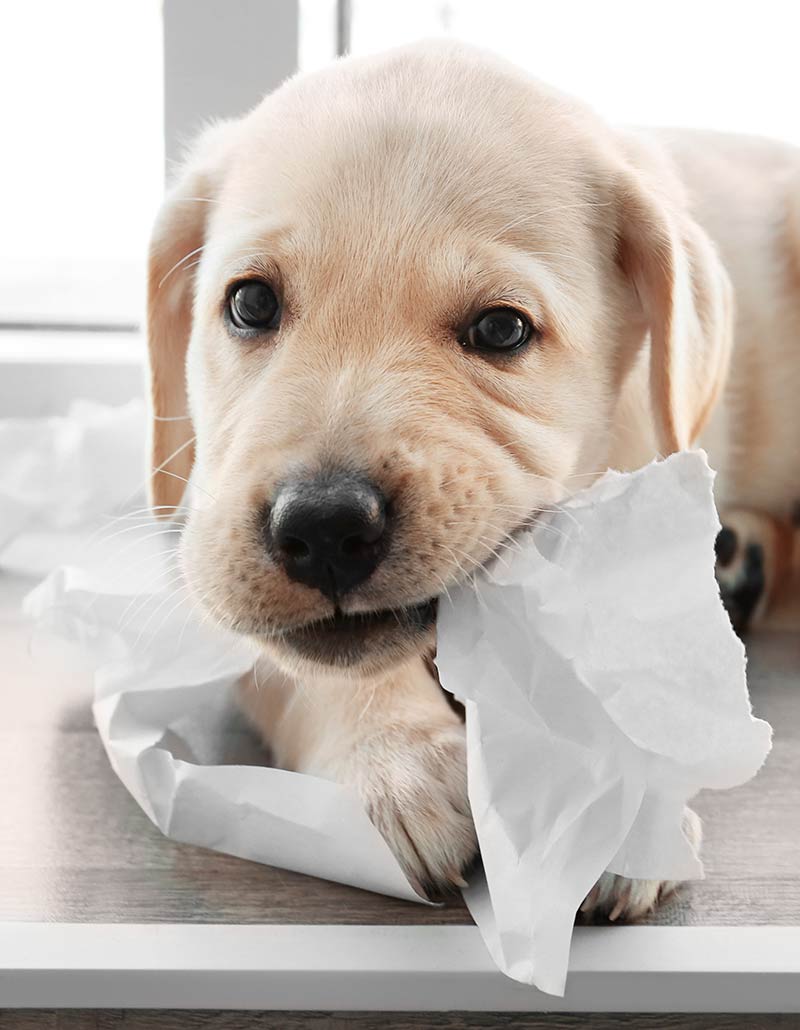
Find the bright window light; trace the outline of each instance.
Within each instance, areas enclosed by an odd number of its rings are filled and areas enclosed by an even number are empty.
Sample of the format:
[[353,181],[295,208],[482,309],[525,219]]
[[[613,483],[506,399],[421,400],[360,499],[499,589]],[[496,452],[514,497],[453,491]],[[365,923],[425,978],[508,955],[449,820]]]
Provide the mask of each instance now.
[[800,59],[800,4],[779,0],[672,0],[668,4],[637,0],[515,0],[408,0],[394,4],[355,0],[350,50],[365,54],[425,36],[446,34],[490,48],[522,65],[534,75],[582,98],[611,120],[631,124],[700,127],[770,136],[800,143]]
[[[0,180],[0,324],[131,325],[141,320],[147,238],[163,187],[163,56],[160,0],[27,0],[6,5],[0,20],[0,86],[3,98],[4,158]],[[800,143],[800,62],[796,58],[800,31],[800,4],[777,0],[671,0],[669,5],[627,0],[353,0],[340,6],[339,15],[351,8],[351,51],[373,52],[418,38],[444,33],[483,45],[514,60],[537,76],[584,99],[613,121],[647,125],[672,124],[768,135]],[[300,0],[300,62],[303,69],[319,67],[334,55],[337,19],[337,0]]]
[[138,321],[142,308],[146,240],[163,185],[163,83],[160,4],[157,0],[27,0],[3,6],[0,39],[0,89],[3,100],[4,157],[0,179],[0,323],[130,323]]

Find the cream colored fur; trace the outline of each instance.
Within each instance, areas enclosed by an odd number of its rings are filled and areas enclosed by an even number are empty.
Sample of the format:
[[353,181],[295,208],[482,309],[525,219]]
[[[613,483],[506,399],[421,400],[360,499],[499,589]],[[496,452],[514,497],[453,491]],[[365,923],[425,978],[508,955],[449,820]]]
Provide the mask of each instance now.
[[[343,60],[323,72],[292,80],[243,118],[207,131],[165,204],[154,233],[149,293],[149,330],[153,407],[153,502],[178,507],[189,472],[199,488],[187,517],[182,557],[189,582],[213,617],[262,643],[265,666],[243,689],[244,706],[285,766],[353,783],[414,882],[424,887],[459,883],[476,845],[468,814],[462,726],[431,675],[432,632],[416,639],[390,629],[369,641],[358,663],[339,668],[309,663],[281,645],[281,631],[330,616],[331,603],[266,560],[255,516],[287,471],[337,462],[361,469],[379,483],[402,516],[391,551],[373,575],[347,599],[347,612],[394,608],[425,601],[488,560],[519,523],[613,465],[628,468],[699,441],[719,470],[719,504],[767,549],[770,590],[782,576],[780,538],[800,489],[800,154],[788,146],[705,134],[615,131],[586,108],[489,55],[458,44],[425,43],[373,58]],[[525,311],[541,334],[523,355],[499,365],[459,347],[458,327],[480,310],[501,302]],[[253,275],[273,283],[284,303],[280,329],[251,346],[231,337],[222,318],[228,284]],[[616,915],[636,916],[653,906],[663,885],[605,878],[587,903]],[[723,574],[736,580],[736,560]]]

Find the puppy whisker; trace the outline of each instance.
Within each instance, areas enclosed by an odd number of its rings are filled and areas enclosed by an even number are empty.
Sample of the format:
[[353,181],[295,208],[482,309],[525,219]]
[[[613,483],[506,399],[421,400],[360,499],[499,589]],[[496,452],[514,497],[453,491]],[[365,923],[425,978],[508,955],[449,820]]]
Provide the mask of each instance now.
[[171,267],[160,280],[156,288],[157,291],[161,289],[169,277],[188,260],[192,257],[200,253],[205,249],[205,245],[202,245],[189,252],[176,262]]

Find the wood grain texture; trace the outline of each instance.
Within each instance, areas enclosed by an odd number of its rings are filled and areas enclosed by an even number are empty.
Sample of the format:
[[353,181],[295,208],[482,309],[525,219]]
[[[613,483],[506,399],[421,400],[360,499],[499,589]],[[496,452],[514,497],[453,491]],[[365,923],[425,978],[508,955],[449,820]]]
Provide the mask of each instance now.
[[598,1014],[458,1013],[374,1013],[177,1011],[15,1010],[0,1011],[0,1030],[388,1030],[548,1030],[793,1030],[800,1025],[800,1016],[788,1014],[716,1014],[700,1015],[672,1014]]
[[[33,583],[0,574],[0,912],[0,920],[107,922],[302,923],[398,924],[471,922],[460,895],[444,906],[434,908],[389,898],[168,840],[153,826],[113,773],[91,719],[91,671],[76,647],[33,631],[20,620],[19,602]],[[256,740],[233,742],[251,758],[256,752]]]
[[[0,576],[0,920],[129,922],[354,923],[398,924],[465,923],[471,919],[459,897],[438,908],[427,908],[168,841],[151,824],[113,774],[91,721],[90,672],[76,648],[32,633],[19,619],[19,601],[31,583]],[[784,625],[753,637],[749,644],[751,692],[755,711],[775,726],[774,753],[757,779],[735,791],[702,794],[695,805],[705,821],[707,880],[691,885],[651,918],[651,922],[683,925],[800,924],[800,821],[797,804],[800,787],[800,634]],[[253,741],[236,740],[236,746],[254,747]]]

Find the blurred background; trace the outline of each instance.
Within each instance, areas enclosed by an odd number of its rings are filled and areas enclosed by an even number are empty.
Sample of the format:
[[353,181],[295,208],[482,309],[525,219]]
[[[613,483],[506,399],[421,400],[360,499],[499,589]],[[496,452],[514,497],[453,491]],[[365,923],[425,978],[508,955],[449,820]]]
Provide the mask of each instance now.
[[144,257],[149,229],[168,176],[186,143],[208,118],[241,113],[293,72],[320,67],[341,53],[368,53],[424,36],[447,35],[482,44],[512,59],[537,76],[580,96],[616,122],[704,127],[780,137],[800,144],[799,4],[776,0],[673,0],[669,3],[631,0],[325,0],[28,0],[1,5],[0,88],[5,142],[0,194],[0,416],[61,411],[78,395],[116,403],[141,392]]

